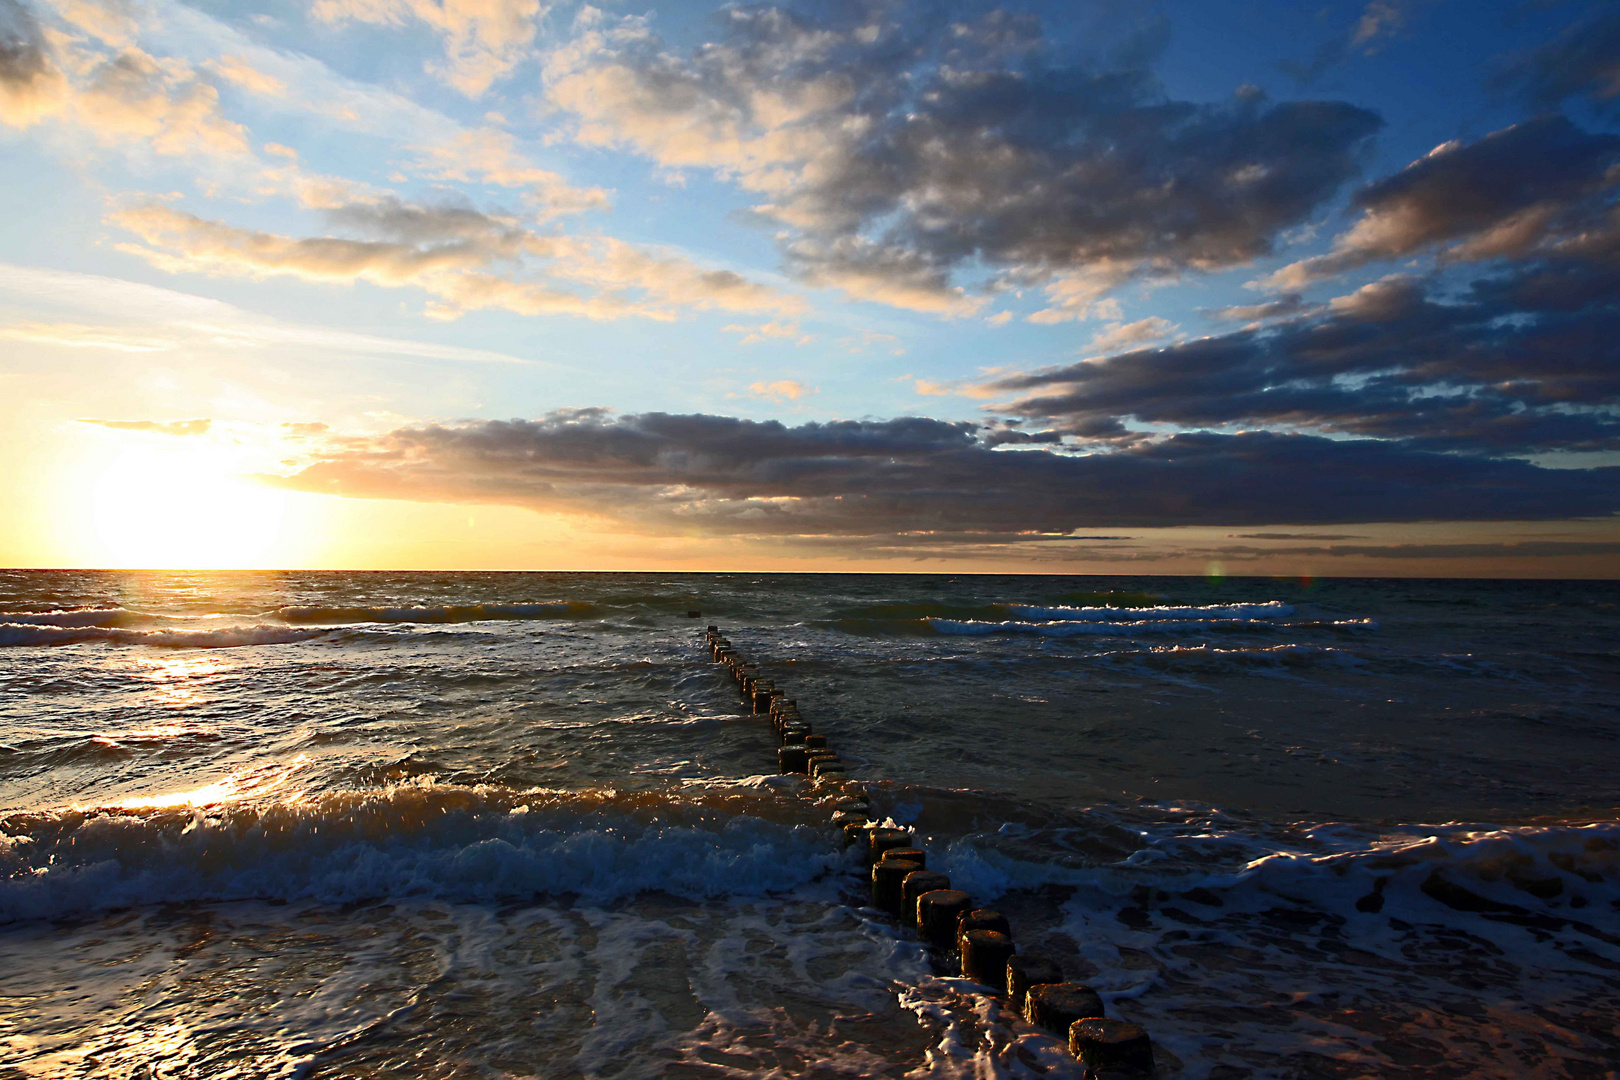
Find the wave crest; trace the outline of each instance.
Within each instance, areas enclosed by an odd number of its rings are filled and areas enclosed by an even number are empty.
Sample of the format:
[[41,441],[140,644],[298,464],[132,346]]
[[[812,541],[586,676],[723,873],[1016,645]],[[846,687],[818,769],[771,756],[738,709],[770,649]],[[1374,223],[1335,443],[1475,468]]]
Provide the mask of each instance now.
[[830,832],[792,819],[799,802],[745,789],[678,798],[647,793],[566,793],[407,785],[367,792],[340,792],[264,803],[131,810],[110,808],[16,814],[0,820],[0,921],[37,918],[152,902],[310,899],[340,903],[381,896],[428,896],[464,901],[572,893],[603,902],[654,888],[695,898],[761,894],[794,887],[817,877],[841,857]]

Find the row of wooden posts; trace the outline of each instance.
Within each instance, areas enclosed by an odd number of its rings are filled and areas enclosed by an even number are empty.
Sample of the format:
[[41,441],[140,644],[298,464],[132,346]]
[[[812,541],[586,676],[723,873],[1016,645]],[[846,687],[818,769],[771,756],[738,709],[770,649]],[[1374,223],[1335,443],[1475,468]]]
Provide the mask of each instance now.
[[809,774],[819,785],[837,786],[843,796],[833,804],[832,823],[842,830],[846,844],[862,850],[869,870],[872,904],[917,930],[919,936],[937,948],[959,955],[961,975],[1006,996],[1030,1024],[1067,1040],[1070,1051],[1097,1077],[1140,1077],[1153,1075],[1152,1045],[1147,1033],[1135,1024],[1105,1016],[1102,998],[1087,985],[1064,980],[1060,966],[1051,959],[1017,952],[1007,918],[994,910],[975,907],[969,894],[952,888],[947,875],[926,869],[926,853],[915,845],[912,831],[872,822],[870,805],[859,785],[849,782],[842,761],[828,745],[825,733],[817,733],[788,696],[738,652],[717,626],[710,625],[705,638],[714,662],[725,666],[741,688],[743,697],[753,713],[768,716],[779,739],[778,762],[781,772]]

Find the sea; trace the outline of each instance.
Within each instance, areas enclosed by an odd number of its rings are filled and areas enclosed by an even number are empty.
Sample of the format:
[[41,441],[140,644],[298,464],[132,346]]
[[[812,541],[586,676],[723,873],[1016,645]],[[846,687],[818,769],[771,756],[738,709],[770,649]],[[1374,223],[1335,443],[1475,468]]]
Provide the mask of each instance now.
[[[0,571],[0,1077],[307,1078],[1068,1078],[1082,1069],[1063,1047],[870,904],[864,860],[829,822],[834,799],[863,791],[873,818],[912,828],[931,868],[1009,919],[1019,952],[1049,956],[1152,1037],[1161,1078],[1620,1078],[1620,582],[922,575]],[[703,645],[711,623],[792,700],[847,764],[842,788],[778,774],[775,737]]]

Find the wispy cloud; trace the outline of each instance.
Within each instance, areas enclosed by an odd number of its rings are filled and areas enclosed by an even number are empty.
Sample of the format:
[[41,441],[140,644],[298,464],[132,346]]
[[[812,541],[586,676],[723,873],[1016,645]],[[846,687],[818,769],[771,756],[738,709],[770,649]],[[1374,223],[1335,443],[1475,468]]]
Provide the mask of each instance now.
[[91,348],[134,353],[163,351],[173,347],[173,339],[154,335],[136,330],[94,326],[72,323],[49,323],[26,321],[0,326],[0,339],[76,348]]
[[803,383],[793,380],[778,380],[770,382],[756,382],[750,385],[749,391],[756,396],[783,402],[796,401],[807,395],[817,393],[815,389],[807,388]]
[[815,339],[815,335],[802,332],[798,322],[793,320],[773,320],[760,324],[727,324],[721,328],[725,332],[740,335],[738,345],[754,345],[765,344],[771,341],[790,341],[796,346],[801,347],[811,344]]
[[[331,218],[361,235],[294,237],[236,227],[192,215],[163,204],[149,203],[115,211],[110,219],[142,241],[121,246],[164,270],[257,278],[288,276],[316,282],[419,288],[436,298],[430,313],[449,318],[468,311],[493,308],[524,315],[565,314],[600,319],[631,317],[672,320],[684,309],[793,314],[803,309],[803,301],[724,269],[703,267],[676,253],[642,249],[607,236],[580,238],[532,232],[510,217],[495,217],[461,207],[433,207],[386,200],[341,206],[330,211]],[[518,277],[511,265],[526,266],[535,278]]]
[[51,308],[73,313],[73,321],[18,321],[0,327],[0,335],[9,340],[47,346],[135,351],[198,350],[217,354],[222,349],[294,347],[300,351],[343,356],[390,357],[462,363],[541,364],[537,361],[490,350],[370,335],[315,325],[292,323],[252,313],[227,303],[167,289],[95,275],[31,268],[0,263],[0,302],[35,309]]
[[1162,339],[1170,335],[1177,329],[1177,325],[1162,317],[1152,316],[1129,323],[1117,322],[1109,324],[1092,339],[1086,348],[1089,353],[1104,354]]
[[212,420],[207,418],[165,422],[146,420],[131,421],[98,419],[82,419],[77,422],[119,430],[133,431],[167,436],[186,437],[207,435],[212,425]]
[[479,97],[531,54],[538,19],[547,9],[536,0],[316,0],[310,10],[315,19],[333,23],[352,21],[396,27],[412,21],[423,22],[441,34],[445,48],[445,60],[427,65],[429,71],[469,97]]

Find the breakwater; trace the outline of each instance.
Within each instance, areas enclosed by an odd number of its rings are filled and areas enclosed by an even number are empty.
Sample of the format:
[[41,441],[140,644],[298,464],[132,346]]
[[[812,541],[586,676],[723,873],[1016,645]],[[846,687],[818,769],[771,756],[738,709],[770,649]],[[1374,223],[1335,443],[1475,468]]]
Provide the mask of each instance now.
[[953,887],[949,876],[927,869],[927,851],[914,845],[914,832],[891,821],[877,821],[863,786],[848,777],[844,763],[829,743],[826,732],[817,732],[788,693],[737,649],[717,625],[710,624],[705,633],[705,646],[714,662],[727,670],[752,713],[766,718],[776,737],[779,771],[809,775],[818,801],[831,803],[830,825],[842,832],[844,846],[853,851],[869,880],[872,905],[927,942],[937,957],[967,978],[1006,998],[1028,1024],[1061,1040],[1090,1076],[1102,1080],[1133,1080],[1155,1076],[1152,1040],[1139,1025],[1108,1016],[1100,993],[1084,983],[1065,980],[1060,963],[1048,956],[1019,953],[1009,918],[993,909],[977,907],[971,894]]

